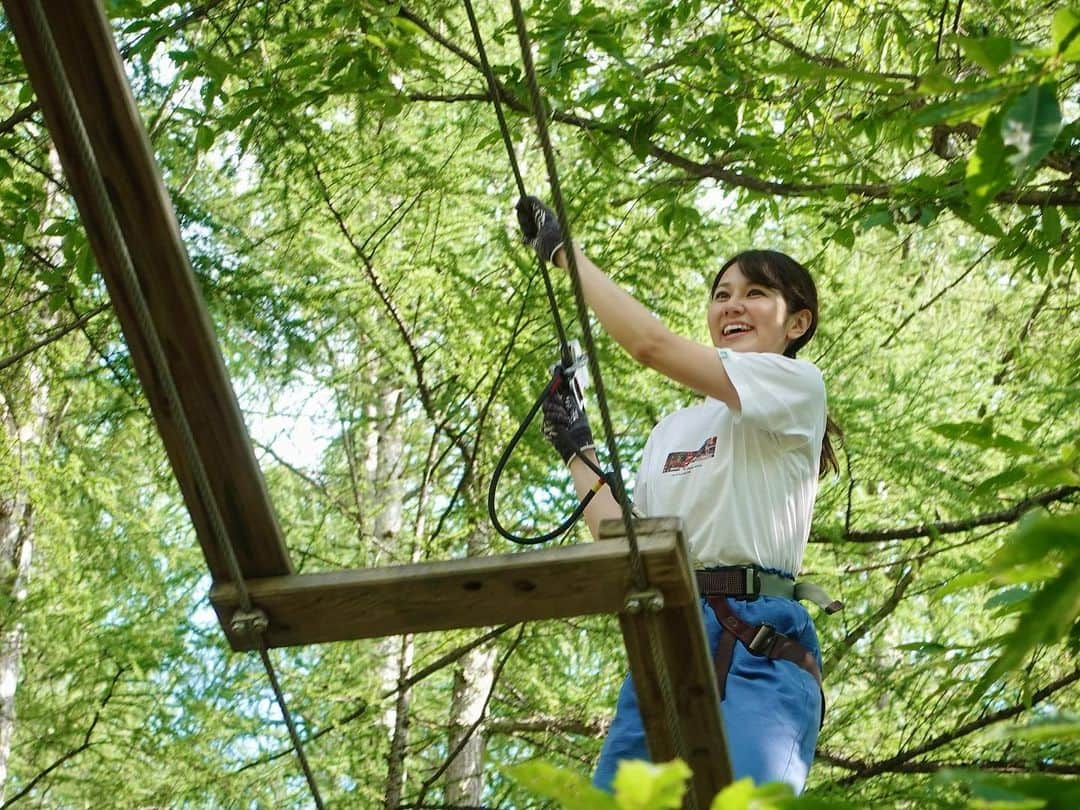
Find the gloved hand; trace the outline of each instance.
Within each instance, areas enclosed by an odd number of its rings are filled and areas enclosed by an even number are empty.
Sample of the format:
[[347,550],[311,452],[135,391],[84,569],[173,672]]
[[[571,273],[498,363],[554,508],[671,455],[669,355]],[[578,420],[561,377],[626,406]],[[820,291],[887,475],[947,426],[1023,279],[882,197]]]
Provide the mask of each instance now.
[[532,246],[542,260],[553,263],[555,254],[565,241],[561,226],[554,213],[537,198],[532,196],[528,196],[519,199],[516,205],[516,212],[524,243]]
[[565,464],[578,452],[594,448],[594,442],[587,416],[570,386],[578,385],[573,379],[568,380],[564,378],[557,388],[550,390],[542,405],[543,415],[542,432],[559,453]]

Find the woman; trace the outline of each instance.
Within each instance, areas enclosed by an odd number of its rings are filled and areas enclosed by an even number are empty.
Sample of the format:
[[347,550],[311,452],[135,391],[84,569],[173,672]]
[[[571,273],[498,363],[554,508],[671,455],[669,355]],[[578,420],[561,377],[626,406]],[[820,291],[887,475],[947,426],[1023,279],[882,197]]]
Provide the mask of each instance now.
[[[677,515],[683,518],[690,552],[696,567],[707,639],[717,659],[724,720],[735,778],[752,777],[756,782],[783,781],[801,792],[812,760],[823,711],[819,644],[808,611],[793,598],[806,588],[793,585],[808,538],[819,473],[837,464],[828,442],[825,389],[821,373],[812,363],[794,358],[816,331],[818,312],[816,288],[807,270],[789,257],[772,251],[747,251],[724,263],[713,279],[707,313],[711,347],[677,336],[574,247],[584,298],[607,334],[639,362],[706,397],[704,401],[661,419],[646,443],[634,491],[636,510],[645,515]],[[569,396],[553,396],[545,404],[545,433],[567,463],[581,498],[596,484],[596,475],[580,456],[597,463],[587,419]],[[609,791],[619,760],[649,758],[632,682],[625,679],[593,782]],[[524,237],[545,261],[567,268],[562,231],[553,213],[531,196],[518,201],[518,216]],[[595,539],[600,519],[621,516],[621,509],[606,486],[595,496],[584,516]],[[829,604],[818,588],[814,600]]]

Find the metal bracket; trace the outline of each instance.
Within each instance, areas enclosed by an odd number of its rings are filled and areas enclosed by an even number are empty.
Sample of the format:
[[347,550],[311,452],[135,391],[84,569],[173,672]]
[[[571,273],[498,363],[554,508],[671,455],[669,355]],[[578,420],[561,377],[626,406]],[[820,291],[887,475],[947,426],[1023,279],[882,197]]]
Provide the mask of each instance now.
[[643,611],[655,613],[663,609],[664,605],[664,596],[658,589],[653,588],[644,591],[630,592],[627,596],[624,605],[625,612],[632,614],[637,614]]
[[233,615],[230,622],[231,628],[234,633],[241,636],[257,637],[267,630],[269,626],[269,620],[266,613],[262,609],[254,608],[249,611],[238,609]]

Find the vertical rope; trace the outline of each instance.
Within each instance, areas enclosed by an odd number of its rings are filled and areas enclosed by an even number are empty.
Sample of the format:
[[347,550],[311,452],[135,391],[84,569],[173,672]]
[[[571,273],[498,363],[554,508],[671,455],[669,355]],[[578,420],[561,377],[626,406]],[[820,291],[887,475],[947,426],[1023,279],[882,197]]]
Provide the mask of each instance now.
[[[498,121],[501,134],[518,190],[519,197],[528,197],[506,121],[499,99],[499,87],[490,66],[471,0],[463,0],[481,65],[481,70],[488,86],[488,90]],[[556,329],[560,347],[560,354],[564,367],[569,367],[573,360],[557,304],[553,287],[546,263],[543,259],[537,257],[538,264],[544,284],[549,306]]]
[[565,253],[567,258],[577,312],[589,365],[591,380],[595,389],[613,472],[611,485],[621,509],[624,525],[630,545],[632,570],[635,586],[642,590],[648,588],[648,580],[640,555],[629,502],[626,495],[615,435],[606,398],[606,392],[601,374],[572,240],[572,236],[559,181],[542,98],[536,76],[524,17],[519,0],[511,0],[513,12],[535,119],[548,173],[555,213],[562,227]]
[[[648,578],[642,561],[623,480],[614,433],[593,340],[570,231],[547,125],[546,114],[535,72],[525,19],[519,0],[510,0],[539,136],[546,163],[556,215],[563,228],[564,243],[578,315],[604,429],[613,470],[612,482],[615,497],[621,508],[623,521],[629,542],[631,567],[635,585],[641,592],[648,588]],[[644,619],[651,656],[657,667],[657,679],[670,736],[677,755],[685,761],[689,759],[688,747],[682,733],[672,676],[664,660],[657,614],[651,611]],[[686,795],[687,807],[696,808],[698,802],[692,789]]]
[[[178,392],[162,346],[155,329],[130,256],[78,109],[40,0],[30,0],[26,4],[40,51],[44,57],[58,93],[62,121],[73,138],[78,158],[86,170],[93,201],[103,217],[105,226],[104,236],[120,267],[124,282],[130,294],[139,328],[146,340],[149,360],[162,386],[169,409],[173,413],[184,451],[200,501],[205,504],[212,534],[237,590],[242,611],[252,614],[253,605],[234,550],[230,542]],[[316,805],[321,810],[324,806],[268,653],[262,630],[255,628],[261,658]]]

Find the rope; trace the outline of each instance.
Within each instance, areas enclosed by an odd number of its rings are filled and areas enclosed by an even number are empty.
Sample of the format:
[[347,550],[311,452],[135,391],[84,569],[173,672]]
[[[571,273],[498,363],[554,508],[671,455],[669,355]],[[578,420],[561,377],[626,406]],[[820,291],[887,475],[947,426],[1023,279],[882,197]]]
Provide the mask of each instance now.
[[[564,380],[561,367],[556,367],[552,380],[543,390],[520,425],[517,431],[505,448],[494,469],[488,491],[488,513],[494,527],[501,536],[519,545],[537,545],[558,538],[571,528],[580,518],[600,487],[594,487],[580,502],[571,515],[553,530],[535,537],[525,537],[514,534],[504,527],[498,518],[496,506],[496,496],[499,481],[510,456],[549,394],[557,390]],[[610,484],[610,477],[582,453],[577,455],[598,477],[598,485],[602,482]]]
[[567,257],[574,296],[585,352],[589,365],[591,381],[595,389],[613,472],[613,494],[621,508],[624,525],[630,545],[631,566],[635,586],[640,590],[648,589],[648,580],[641,557],[633,524],[630,503],[626,496],[618,451],[602,378],[572,242],[572,238],[564,204],[547,126],[546,117],[531,55],[531,45],[529,41],[524,17],[519,0],[511,0],[518,37],[535,119],[548,173],[555,213],[561,225],[564,239],[564,252]]
[[[129,253],[63,67],[60,55],[39,0],[31,0],[26,5],[38,40],[37,44],[45,59],[58,91],[62,121],[73,138],[78,158],[86,170],[92,197],[104,220],[104,238],[119,264],[123,279],[131,297],[138,325],[146,340],[150,363],[162,386],[169,410],[174,415],[186,459],[191,469],[200,502],[205,505],[213,537],[225,561],[230,576],[237,587],[243,614],[253,614],[253,604],[215,499],[161,343],[156,332]],[[275,672],[261,628],[254,622],[250,624],[258,640],[260,656],[286,724],[316,806],[321,810],[324,806]]]
[[[533,63],[525,18],[519,0],[510,0],[539,137],[544,155],[556,215],[563,228],[564,248],[567,257],[577,311],[602,421],[613,471],[611,483],[616,500],[620,506],[624,525],[629,542],[631,567],[635,585],[641,591],[647,590],[648,582],[631,517],[630,505],[625,493],[616,442],[596,353],[580,278],[548,130],[545,110]],[[685,761],[690,757],[681,729],[673,681],[662,654],[660,635],[655,613],[651,613],[645,622],[650,651],[657,668],[657,679],[666,718],[676,754]],[[686,796],[688,806],[695,809],[697,802],[692,789]]]
[[[473,8],[470,0],[463,0],[484,76],[498,121],[502,138],[516,182],[519,198],[528,196],[525,187],[510,134],[502,108],[499,102],[499,88],[489,64],[482,38]],[[544,260],[537,256],[538,265],[544,284],[549,306],[557,332],[563,366],[568,368],[573,363],[573,358],[559,312],[552,283]]]

